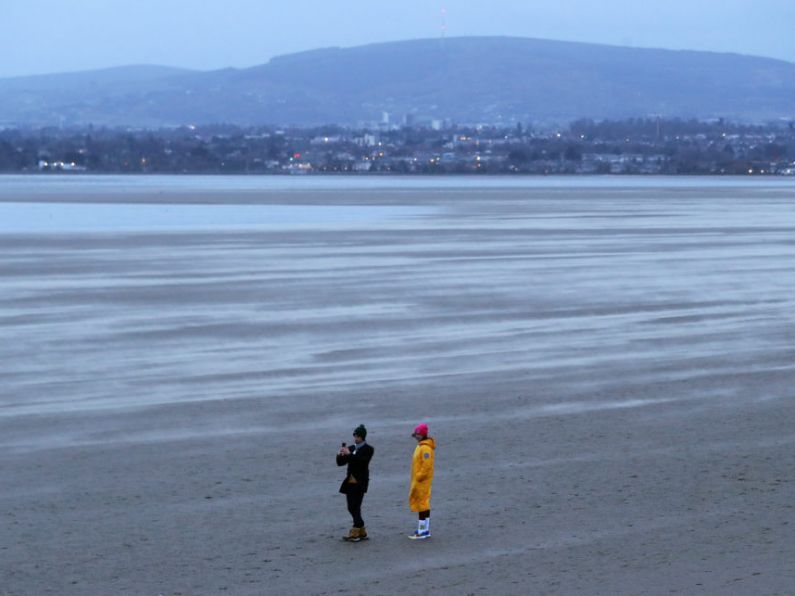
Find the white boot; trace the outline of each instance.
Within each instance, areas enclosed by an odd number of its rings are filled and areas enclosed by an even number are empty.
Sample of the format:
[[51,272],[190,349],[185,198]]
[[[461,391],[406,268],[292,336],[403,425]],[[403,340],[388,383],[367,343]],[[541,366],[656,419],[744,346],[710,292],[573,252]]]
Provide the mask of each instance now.
[[422,540],[426,539],[430,537],[429,524],[430,519],[418,520],[418,528],[414,535],[409,536],[410,539],[417,540]]

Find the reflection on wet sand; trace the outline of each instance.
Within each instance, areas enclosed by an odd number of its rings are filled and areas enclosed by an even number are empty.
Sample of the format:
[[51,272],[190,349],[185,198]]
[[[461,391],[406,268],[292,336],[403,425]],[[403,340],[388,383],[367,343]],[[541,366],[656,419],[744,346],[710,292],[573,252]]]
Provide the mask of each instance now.
[[[9,520],[0,539],[4,587],[12,593],[36,593],[74,579],[85,593],[208,593],[227,588],[236,593],[321,593],[360,589],[331,537],[338,535],[345,505],[334,500],[336,475],[329,457],[355,424],[366,421],[379,455],[373,466],[371,542],[357,553],[372,585],[450,594],[488,589],[501,593],[639,593],[642,585],[721,594],[785,593],[795,580],[780,564],[795,555],[786,521],[794,495],[791,468],[795,318],[795,188],[658,183],[658,187],[405,190],[272,191],[218,194],[210,201],[297,205],[398,206],[389,216],[366,221],[338,220],[312,229],[284,226],[167,230],[0,233],[0,410],[1,480],[10,490],[1,499]],[[420,561],[403,543],[407,434],[419,418],[431,422],[440,444],[435,494],[436,535]],[[300,449],[300,461],[273,456],[287,449]]]

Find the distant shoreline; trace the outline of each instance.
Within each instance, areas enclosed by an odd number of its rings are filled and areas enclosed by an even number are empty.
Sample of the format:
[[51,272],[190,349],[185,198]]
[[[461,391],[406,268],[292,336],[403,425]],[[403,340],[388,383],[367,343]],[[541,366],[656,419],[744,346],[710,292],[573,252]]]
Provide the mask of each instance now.
[[66,171],[16,171],[0,172],[0,177],[15,176],[45,177],[58,176],[80,177],[93,176],[152,177],[163,176],[188,177],[192,176],[207,177],[227,177],[260,178],[274,177],[285,178],[343,178],[347,177],[366,178],[443,178],[448,177],[489,178],[502,177],[538,179],[556,177],[581,178],[593,177],[604,178],[617,177],[676,178],[696,177],[701,178],[738,178],[742,179],[761,178],[795,178],[795,174],[763,173],[746,174],[740,173],[572,173],[552,173],[548,174],[515,172],[442,172],[436,173],[370,172],[357,173],[351,172],[315,172],[303,174],[295,174],[278,172],[256,173],[237,172],[231,173],[214,171],[168,172],[137,172],[91,171],[74,172]]
[[690,121],[649,118],[599,122],[583,119],[553,130],[537,130],[530,126],[466,126],[437,123],[432,127],[349,128],[333,125],[304,128],[240,127],[225,125],[154,130],[133,130],[97,128],[0,130],[0,171],[13,173],[221,175],[322,176],[542,176],[656,176],[795,176],[795,122],[749,125],[724,121]]

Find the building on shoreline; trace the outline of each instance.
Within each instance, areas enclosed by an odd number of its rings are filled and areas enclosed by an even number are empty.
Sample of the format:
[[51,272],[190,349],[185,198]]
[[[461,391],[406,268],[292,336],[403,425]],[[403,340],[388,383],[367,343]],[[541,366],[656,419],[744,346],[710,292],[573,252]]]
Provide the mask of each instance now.
[[188,173],[277,174],[341,173],[356,174],[520,174],[746,175],[795,175],[795,132],[792,126],[780,123],[763,126],[726,123],[722,121],[662,121],[657,118],[609,122],[577,121],[562,129],[535,130],[531,127],[459,126],[437,120],[426,125],[381,128],[348,128],[336,126],[284,129],[260,127],[199,126],[154,130],[100,129],[7,129],[0,131],[0,172]]

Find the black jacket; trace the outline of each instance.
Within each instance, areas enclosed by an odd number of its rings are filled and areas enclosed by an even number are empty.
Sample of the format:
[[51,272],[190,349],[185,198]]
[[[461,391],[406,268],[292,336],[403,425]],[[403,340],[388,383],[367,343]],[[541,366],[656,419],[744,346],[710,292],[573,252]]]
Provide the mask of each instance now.
[[[347,464],[347,474],[340,487],[339,492],[346,494],[353,492],[358,492],[367,493],[369,482],[369,463],[374,453],[374,448],[365,443],[362,447],[353,451],[354,445],[350,446],[351,451],[351,455],[336,455],[336,461],[338,466],[342,466]],[[355,482],[351,481],[355,478]]]

